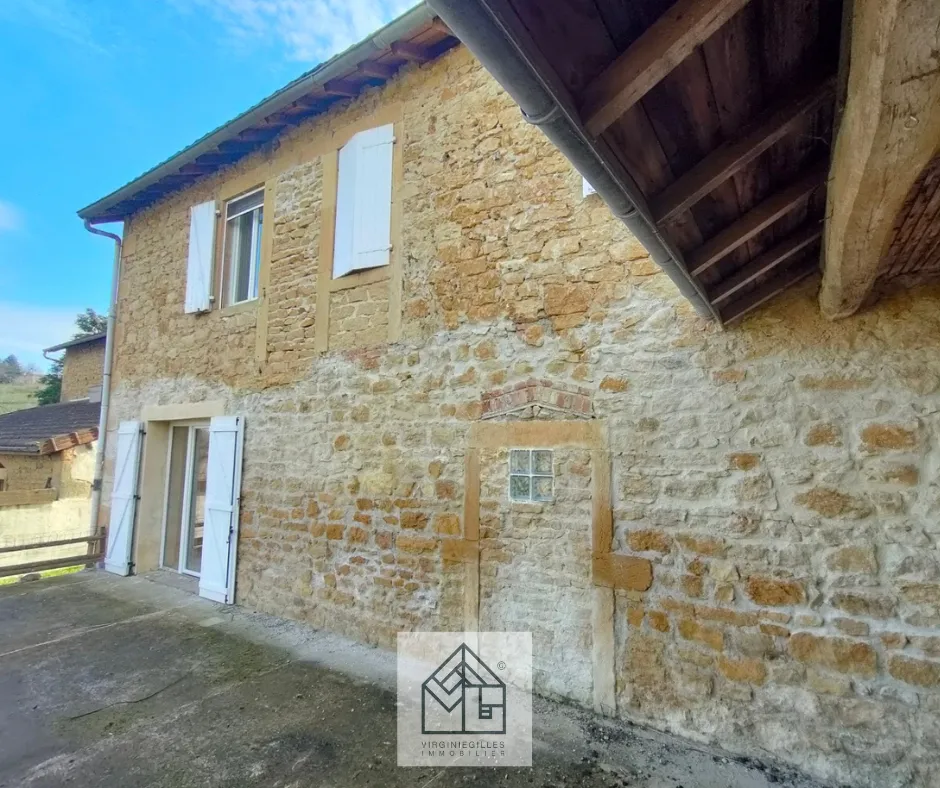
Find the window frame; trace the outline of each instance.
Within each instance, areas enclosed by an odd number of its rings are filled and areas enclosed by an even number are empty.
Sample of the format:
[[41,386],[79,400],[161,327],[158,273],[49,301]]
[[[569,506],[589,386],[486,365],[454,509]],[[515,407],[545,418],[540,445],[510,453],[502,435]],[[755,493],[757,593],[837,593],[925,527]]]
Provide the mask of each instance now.
[[[218,278],[219,307],[224,310],[237,310],[256,303],[261,297],[262,268],[264,264],[265,248],[264,236],[265,232],[264,211],[267,198],[267,183],[262,183],[222,199],[217,224],[218,228],[215,259],[219,271]],[[257,259],[249,261],[249,294],[253,290],[254,294],[243,300],[238,301],[234,300],[236,279],[233,274],[226,250],[229,230],[229,222],[241,216],[260,210],[260,221],[253,221],[252,226],[251,250],[252,257],[257,254]],[[229,217],[228,208],[230,204],[260,193],[260,204]]]
[[[388,343],[393,344],[401,338],[402,310],[402,245],[401,235],[402,189],[404,182],[403,150],[404,146],[404,120],[403,105],[397,102],[378,109],[357,121],[331,133],[327,149],[320,154],[323,187],[321,210],[321,225],[317,282],[317,308],[315,326],[315,350],[319,353],[328,352],[329,346],[330,305],[331,296],[338,291],[384,282],[388,282]],[[389,124],[393,126],[394,143],[392,161],[392,199],[389,265],[351,272],[337,279],[332,279],[335,233],[339,151],[356,133]]]
[[[346,139],[344,143],[337,148],[336,154],[337,158],[336,193],[333,215],[333,238],[334,246],[331,259],[330,274],[332,282],[339,282],[352,276],[389,269],[393,263],[394,246],[392,219],[395,208],[396,191],[395,186],[395,157],[399,130],[394,122],[382,122],[359,129]],[[389,161],[388,182],[390,189],[388,211],[389,234],[388,245],[370,251],[384,251],[388,253],[388,261],[377,265],[355,267],[355,261],[357,241],[356,233],[358,196],[361,192],[357,189],[360,163],[359,158],[366,148],[364,135],[384,129],[389,129],[390,139],[386,142],[375,142],[368,146],[392,145]],[[348,186],[351,199],[348,220],[351,224],[350,253],[354,259],[350,263],[354,266],[340,275],[336,273],[336,246],[339,235],[339,214],[340,192],[345,182]],[[344,173],[351,183],[344,181],[343,156],[344,151],[351,151],[351,156],[347,165],[351,171]],[[350,148],[358,138],[358,147]]]
[[[508,467],[507,482],[508,498],[511,503],[552,503],[555,499],[555,476],[554,449],[542,447],[510,447],[507,461]],[[529,479],[529,494],[527,498],[518,498],[513,495],[512,484],[513,477],[520,477]],[[547,478],[551,480],[551,491],[549,497],[535,497],[535,491],[534,479]],[[513,455],[517,452],[528,452],[528,471],[513,471]],[[546,453],[549,457],[551,469],[547,472],[538,472],[535,468],[535,453]]]

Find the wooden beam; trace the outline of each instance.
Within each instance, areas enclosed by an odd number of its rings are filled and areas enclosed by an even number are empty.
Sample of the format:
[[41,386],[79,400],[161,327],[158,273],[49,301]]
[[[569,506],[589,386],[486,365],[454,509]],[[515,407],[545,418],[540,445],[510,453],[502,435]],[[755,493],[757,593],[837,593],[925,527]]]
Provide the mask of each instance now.
[[709,291],[709,299],[716,305],[728,299],[744,287],[763,275],[775,269],[820,238],[822,234],[822,225],[812,222],[766,252],[760,255],[730,277],[720,283]]
[[315,94],[307,94],[300,97],[294,101],[294,105],[305,108],[313,108],[318,106],[323,103],[325,97],[321,94],[313,95]]
[[226,153],[239,154],[246,153],[256,148],[258,144],[257,142],[244,142],[237,140],[224,140],[217,145],[218,149]]
[[687,256],[688,269],[695,277],[707,270],[728,254],[748,241],[793,209],[816,189],[826,181],[829,164],[825,162],[814,167],[803,175],[794,183],[771,196]]
[[866,301],[882,271],[883,258],[890,249],[897,221],[912,187],[940,148],[940,70],[937,66],[937,0],[854,0],[852,4],[851,47],[846,100],[833,151],[824,246],[825,271],[820,292],[821,311],[829,319],[841,318],[856,312]]
[[812,260],[803,265],[785,271],[766,282],[761,286],[743,295],[740,300],[733,302],[720,312],[723,324],[728,324],[739,320],[743,317],[780,293],[796,284],[808,276],[818,271],[818,265],[816,260]]
[[6,546],[0,547],[0,554],[3,554],[61,546],[86,543],[94,543],[103,540],[103,535],[94,535],[49,541],[45,542],[31,543],[23,545]]
[[343,79],[333,79],[324,83],[323,88],[324,92],[328,95],[338,96],[352,98],[358,96],[361,91],[361,87]]
[[204,164],[196,162],[190,162],[180,168],[180,174],[199,175],[204,174],[212,171],[216,169],[216,165],[208,164]]
[[195,161],[196,164],[205,165],[212,167],[216,167],[230,161],[230,157],[217,153],[208,153],[199,156]]
[[271,125],[258,128],[247,129],[239,134],[237,140],[241,142],[257,142],[261,143],[269,141],[275,136],[284,128],[286,124],[279,124],[277,125]]
[[636,103],[699,46],[747,4],[748,0],[679,0],[584,90],[581,115],[589,132],[595,136],[599,135]]
[[72,566],[78,566],[95,563],[103,558],[103,553],[99,552],[95,554],[41,561],[17,565],[0,567],[0,577],[6,577]]
[[391,44],[391,52],[400,57],[412,62],[424,63],[430,59],[428,52],[424,49],[416,45],[405,42],[395,42]]
[[390,79],[396,73],[396,69],[392,66],[372,61],[364,61],[358,64],[357,69],[359,73],[366,77],[375,78],[386,80]]
[[664,222],[689,208],[788,134],[804,116],[834,98],[835,78],[830,77],[797,97],[778,103],[746,128],[739,139],[725,144],[716,149],[691,170],[673,183],[652,201],[651,208],[654,220],[658,223]]
[[432,30],[448,37],[455,37],[454,34],[447,24],[439,17],[435,17],[432,21],[429,27]]

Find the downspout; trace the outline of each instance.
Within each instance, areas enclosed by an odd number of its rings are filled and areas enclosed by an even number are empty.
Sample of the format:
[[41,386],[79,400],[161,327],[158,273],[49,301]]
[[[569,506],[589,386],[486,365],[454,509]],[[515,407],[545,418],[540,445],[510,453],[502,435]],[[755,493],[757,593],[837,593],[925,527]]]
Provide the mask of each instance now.
[[679,261],[679,255],[662,236],[646,212],[645,200],[632,183],[626,181],[606,165],[582,127],[577,115],[545,80],[540,78],[536,68],[524,52],[514,45],[509,34],[481,0],[426,0],[429,5],[518,104],[527,120],[538,127],[591,185],[612,211],[647,250],[653,260],[669,277],[702,317],[717,319],[717,314],[700,287]]
[[100,507],[107,445],[107,428],[109,416],[115,323],[115,316],[117,308],[119,279],[122,253],[122,241],[121,236],[95,228],[87,218],[84,222],[85,229],[91,233],[109,238],[115,241],[111,293],[107,318],[105,351],[101,403],[98,430],[98,444],[95,462],[95,469],[91,500],[90,535],[94,535],[98,527],[98,515]]

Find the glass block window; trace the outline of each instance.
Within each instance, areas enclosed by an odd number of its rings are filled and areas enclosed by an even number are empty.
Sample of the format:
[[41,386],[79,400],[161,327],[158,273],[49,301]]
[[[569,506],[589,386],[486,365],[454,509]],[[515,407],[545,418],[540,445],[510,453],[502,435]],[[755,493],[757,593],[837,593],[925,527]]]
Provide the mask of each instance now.
[[551,501],[553,497],[553,451],[547,450],[513,449],[510,453],[510,467],[509,492],[511,500],[528,502]]

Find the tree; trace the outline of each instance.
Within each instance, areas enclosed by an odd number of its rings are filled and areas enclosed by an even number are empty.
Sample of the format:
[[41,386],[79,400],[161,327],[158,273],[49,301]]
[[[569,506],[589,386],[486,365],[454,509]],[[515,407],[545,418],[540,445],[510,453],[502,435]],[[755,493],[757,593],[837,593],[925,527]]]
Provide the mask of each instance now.
[[[41,387],[35,396],[40,405],[56,404],[61,399],[62,372],[64,365],[64,354],[63,357],[52,361],[48,373],[40,379]],[[72,337],[76,339],[95,334],[101,333],[107,330],[107,317],[98,313],[93,308],[87,308],[84,312],[77,315],[75,322],[78,330]]]
[[14,382],[23,375],[23,369],[21,364],[15,355],[11,354],[4,359],[0,360],[0,383],[10,383]]
[[39,405],[46,405],[58,403],[61,396],[62,372],[64,365],[64,358],[52,360],[48,373],[40,379],[41,388],[37,391],[35,395]]
[[72,338],[79,338],[90,335],[105,332],[107,329],[107,316],[99,314],[93,308],[87,308],[84,313],[77,315],[76,320],[76,325],[79,330]]

